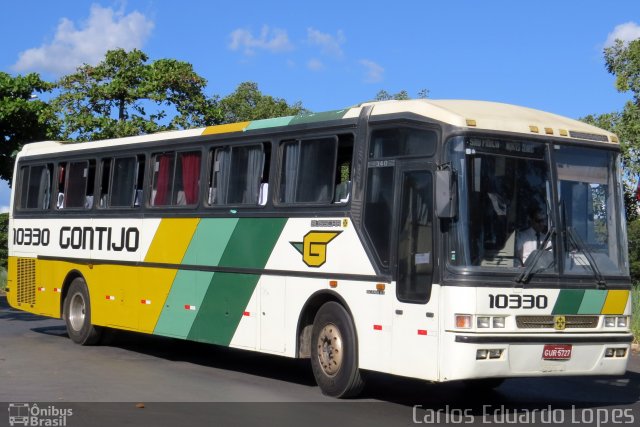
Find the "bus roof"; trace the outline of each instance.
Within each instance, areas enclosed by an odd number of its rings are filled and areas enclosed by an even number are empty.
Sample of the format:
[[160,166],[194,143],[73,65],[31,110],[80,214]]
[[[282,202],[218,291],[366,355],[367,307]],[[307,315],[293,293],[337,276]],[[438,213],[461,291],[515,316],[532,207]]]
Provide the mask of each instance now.
[[368,102],[352,107],[340,110],[234,123],[179,131],[170,131],[138,136],[94,141],[90,144],[49,141],[26,144],[19,155],[35,155],[56,152],[67,152],[89,148],[106,147],[217,134],[252,131],[262,129],[352,118],[357,118],[364,106],[372,106],[371,117],[392,114],[411,113],[465,129],[491,130],[532,135],[547,135],[569,140],[585,140],[613,144],[618,144],[618,138],[612,133],[580,121],[543,111],[514,105],[487,101],[418,99],[414,100]]

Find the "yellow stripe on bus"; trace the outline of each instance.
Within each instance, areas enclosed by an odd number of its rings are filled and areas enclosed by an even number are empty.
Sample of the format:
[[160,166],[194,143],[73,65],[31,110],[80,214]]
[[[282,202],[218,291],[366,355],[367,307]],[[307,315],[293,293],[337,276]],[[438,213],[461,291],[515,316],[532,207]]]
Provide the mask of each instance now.
[[206,127],[202,133],[202,135],[209,135],[226,133],[243,131],[249,124],[249,120],[244,122],[240,122],[236,123],[228,124],[213,126]]
[[629,294],[629,290],[609,290],[604,305],[602,309],[601,314],[623,314],[628,300]]
[[190,218],[186,219],[178,218],[164,218],[159,225],[144,261],[147,262],[179,264],[182,260],[199,222],[199,218]]

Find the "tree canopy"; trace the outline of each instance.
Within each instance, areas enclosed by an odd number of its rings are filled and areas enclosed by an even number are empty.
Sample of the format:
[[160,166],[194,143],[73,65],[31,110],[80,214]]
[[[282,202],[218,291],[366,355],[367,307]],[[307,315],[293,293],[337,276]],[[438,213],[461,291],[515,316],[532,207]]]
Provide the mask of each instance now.
[[219,122],[221,117],[213,102],[204,95],[205,79],[195,73],[191,64],[171,59],[161,59],[151,62],[145,53],[137,49],[127,52],[121,48],[107,52],[104,60],[95,66],[86,64],[78,68],[76,72],[61,78],[56,84],[60,93],[52,102],[54,108],[59,112],[62,122],[61,137],[65,139],[88,140],[121,137],[181,128],[202,126]]
[[44,81],[36,73],[13,77],[6,73],[0,71],[0,140],[2,144],[0,148],[0,178],[11,182],[15,153],[21,148],[24,143],[55,138],[57,127],[54,113],[47,103],[37,98],[35,94],[49,91],[53,85]]
[[242,82],[233,93],[221,99],[218,103],[222,116],[222,121],[226,123],[255,120],[277,117],[296,115],[307,111],[299,101],[290,106],[284,99],[262,94],[256,82]]

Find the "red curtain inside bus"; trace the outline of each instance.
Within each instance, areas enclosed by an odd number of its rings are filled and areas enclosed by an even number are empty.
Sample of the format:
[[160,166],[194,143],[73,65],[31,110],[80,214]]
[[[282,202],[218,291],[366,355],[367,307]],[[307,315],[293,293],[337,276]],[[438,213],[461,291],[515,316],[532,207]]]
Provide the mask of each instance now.
[[200,152],[192,152],[190,153],[185,153],[181,154],[182,174],[184,194],[185,193],[186,204],[191,205],[197,203],[199,186],[200,168]]
[[163,154],[157,157],[159,162],[155,197],[153,201],[153,205],[158,206],[170,204],[169,203],[168,197],[170,193],[171,178],[170,174],[173,158],[173,154]]

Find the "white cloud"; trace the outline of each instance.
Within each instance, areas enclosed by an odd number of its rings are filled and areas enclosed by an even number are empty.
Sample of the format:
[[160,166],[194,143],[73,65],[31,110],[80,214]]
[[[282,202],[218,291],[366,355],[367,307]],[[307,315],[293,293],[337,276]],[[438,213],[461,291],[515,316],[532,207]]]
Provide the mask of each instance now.
[[313,58],[307,62],[307,68],[308,68],[313,71],[319,71],[323,69],[324,69],[324,65],[320,60]]
[[375,83],[379,82],[383,80],[384,68],[378,64],[370,60],[363,59],[358,62],[365,68],[366,72],[364,81],[367,83]]
[[53,41],[36,48],[29,49],[21,53],[17,62],[12,68],[18,72],[34,71],[47,72],[60,75],[71,72],[84,63],[95,64],[102,59],[107,50],[118,48],[129,50],[142,47],[153,29],[154,23],[139,12],[135,11],[125,15],[123,11],[115,11],[110,8],[104,8],[98,5],[91,5],[89,18],[77,28],[75,24],[67,18],[63,18],[58,25]]
[[311,27],[307,29],[307,36],[308,42],[314,45],[320,46],[322,53],[325,54],[340,57],[344,54],[341,45],[347,41],[341,29],[338,31],[335,36],[325,33],[323,33]]
[[640,38],[640,25],[634,22],[629,22],[622,24],[618,25],[614,28],[613,32],[609,33],[607,40],[605,43],[605,47],[609,47],[615,44],[615,40],[618,39],[622,40],[624,42],[629,42]]
[[231,41],[229,44],[229,49],[234,50],[243,50],[244,54],[249,55],[253,55],[258,50],[265,50],[274,53],[289,51],[293,49],[293,45],[289,40],[287,31],[275,28],[272,30],[267,26],[263,26],[260,35],[257,37],[252,34],[252,32],[246,29],[239,28],[233,31],[230,35]]

